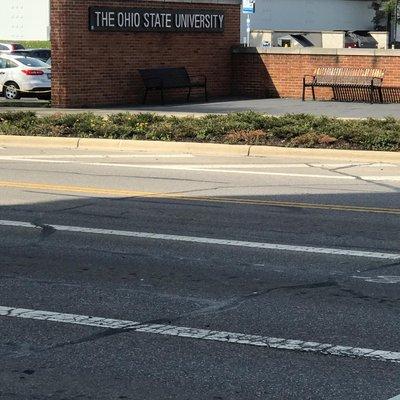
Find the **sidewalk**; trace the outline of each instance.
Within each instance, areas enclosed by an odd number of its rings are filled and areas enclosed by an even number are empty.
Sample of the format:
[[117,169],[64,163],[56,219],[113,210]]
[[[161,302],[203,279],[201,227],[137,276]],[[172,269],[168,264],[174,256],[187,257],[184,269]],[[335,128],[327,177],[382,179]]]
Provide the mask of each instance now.
[[[143,106],[142,105],[113,107],[106,108],[66,109],[44,108],[44,103],[30,99],[29,102],[30,107],[4,107],[5,101],[0,99],[0,112],[7,111],[34,111],[41,115],[47,115],[55,113],[69,113],[92,112],[101,115],[113,114],[123,112],[141,113],[146,112],[152,112],[163,115],[188,116],[188,115],[201,116],[207,114],[221,114],[251,110],[270,115],[281,115],[291,113],[298,114],[303,113],[307,114],[320,115],[343,118],[380,118],[391,117],[400,118],[400,108],[399,104],[378,104],[354,103],[319,101],[314,102],[289,99],[267,99],[245,100],[214,100],[207,103],[196,103],[168,104],[164,106],[155,104]],[[32,106],[37,103],[37,107]]]

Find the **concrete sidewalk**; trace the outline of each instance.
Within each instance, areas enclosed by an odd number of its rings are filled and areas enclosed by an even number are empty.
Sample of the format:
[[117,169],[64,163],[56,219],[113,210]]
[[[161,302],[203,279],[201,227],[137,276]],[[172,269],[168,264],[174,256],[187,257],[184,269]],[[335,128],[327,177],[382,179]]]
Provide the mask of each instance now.
[[[214,100],[207,103],[195,103],[169,104],[164,106],[155,104],[143,106],[124,106],[104,108],[70,109],[66,109],[44,108],[44,102],[29,99],[29,107],[19,107],[18,105],[23,103],[15,102],[16,107],[4,106],[4,104],[8,104],[4,100],[0,100],[0,112],[5,111],[35,111],[40,115],[47,115],[55,113],[69,113],[92,112],[102,115],[113,114],[123,112],[130,112],[134,113],[145,112],[151,112],[163,115],[188,116],[188,115],[201,116],[207,114],[223,114],[250,110],[270,115],[281,115],[291,113],[298,114],[303,113],[307,114],[320,115],[343,118],[380,118],[391,117],[400,118],[400,104],[380,104],[352,103],[321,101],[310,101],[302,102],[301,100],[287,99],[254,99],[240,100],[230,99]],[[32,107],[35,103],[38,107]]]

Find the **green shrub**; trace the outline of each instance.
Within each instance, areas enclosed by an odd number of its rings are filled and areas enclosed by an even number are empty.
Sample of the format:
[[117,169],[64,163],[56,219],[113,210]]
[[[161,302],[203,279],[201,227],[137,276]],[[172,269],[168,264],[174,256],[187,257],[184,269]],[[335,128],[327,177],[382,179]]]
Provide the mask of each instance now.
[[382,120],[345,120],[301,114],[290,114],[279,117],[266,116],[252,111],[222,115],[208,115],[200,118],[190,117],[181,118],[161,116],[149,113],[137,114],[122,113],[106,116],[100,116],[92,113],[70,114],[56,114],[38,118],[34,112],[0,112],[0,134],[69,137],[115,138],[133,140],[138,139],[176,141],[190,141],[258,145],[273,145],[297,147],[321,147],[355,149],[400,151],[400,120],[389,118]]

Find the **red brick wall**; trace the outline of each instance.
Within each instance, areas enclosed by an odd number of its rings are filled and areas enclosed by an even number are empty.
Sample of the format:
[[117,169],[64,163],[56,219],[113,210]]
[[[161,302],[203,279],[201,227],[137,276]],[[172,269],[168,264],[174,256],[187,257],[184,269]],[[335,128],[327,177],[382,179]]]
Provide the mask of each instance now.
[[[55,107],[78,107],[138,103],[142,101],[143,87],[137,69],[165,66],[170,67],[186,66],[190,74],[205,74],[208,79],[210,96],[222,96],[231,94],[231,48],[240,42],[240,6],[229,4],[210,4],[150,2],[141,1],[51,0],[52,48],[52,102]],[[88,28],[88,6],[104,6],[182,9],[213,9],[225,11],[225,33],[152,33],[90,32]],[[184,101],[183,93],[171,93],[167,99],[178,95]]]
[[[302,92],[302,79],[304,75],[313,73],[314,69],[318,67],[378,68],[385,70],[384,86],[400,86],[400,56],[348,55],[323,55],[268,53],[235,53],[233,55],[233,93],[237,95],[261,98],[272,97],[301,98]],[[318,98],[329,99],[333,93],[328,89],[316,88]],[[309,88],[306,93],[310,96]]]

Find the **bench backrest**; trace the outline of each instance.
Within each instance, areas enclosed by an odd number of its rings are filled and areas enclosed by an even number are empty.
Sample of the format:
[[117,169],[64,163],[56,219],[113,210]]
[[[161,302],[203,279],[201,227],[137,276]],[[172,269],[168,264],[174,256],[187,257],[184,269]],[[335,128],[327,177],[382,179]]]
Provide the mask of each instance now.
[[185,67],[180,67],[178,68],[166,68],[144,69],[139,69],[139,72],[146,86],[152,86],[157,85],[157,82],[162,83],[163,88],[172,88],[187,87],[190,83],[190,79]]
[[373,78],[383,79],[384,75],[384,71],[380,69],[364,68],[342,68],[338,67],[334,68],[326,67],[321,68],[317,68],[314,72],[314,77],[315,83],[322,84],[361,84],[370,85]]

